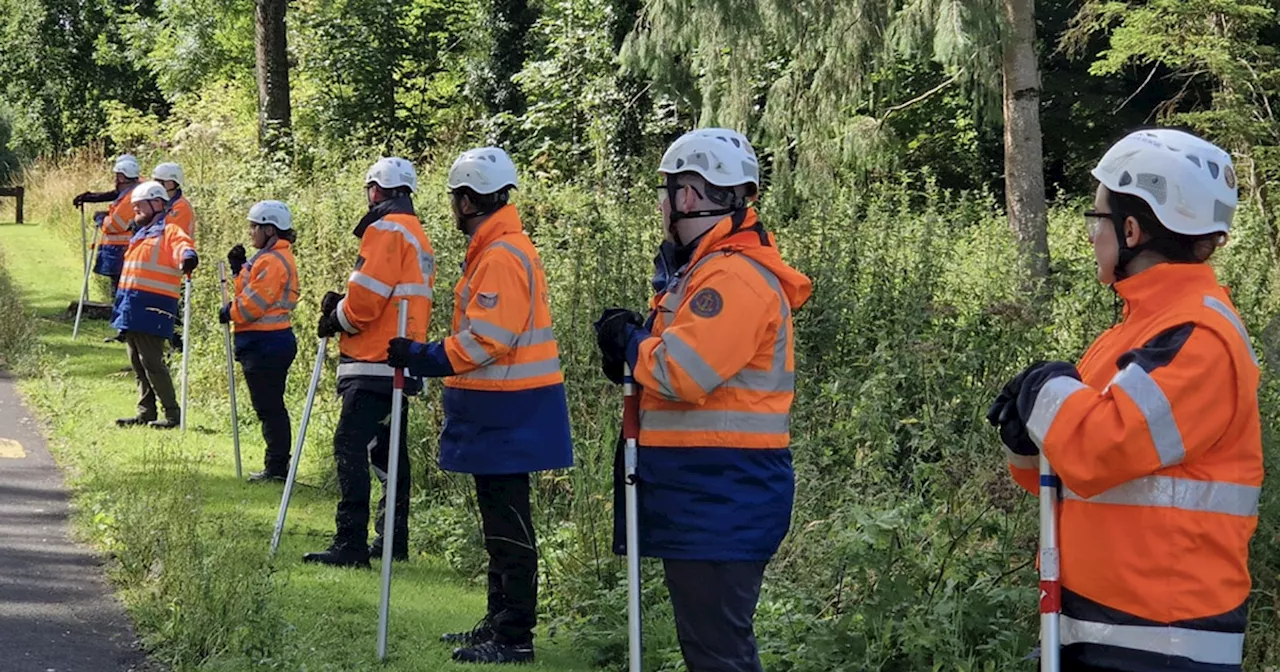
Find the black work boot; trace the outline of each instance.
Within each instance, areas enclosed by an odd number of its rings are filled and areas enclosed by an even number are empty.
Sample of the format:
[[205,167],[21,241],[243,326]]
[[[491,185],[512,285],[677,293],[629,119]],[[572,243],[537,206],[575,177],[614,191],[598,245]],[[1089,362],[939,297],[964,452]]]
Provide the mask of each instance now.
[[309,553],[303,556],[303,562],[321,564],[339,567],[369,568],[370,567],[367,553],[357,548],[332,546],[325,551]]
[[504,644],[492,639],[474,646],[456,649],[452,656],[454,661],[465,663],[498,664],[522,664],[533,663],[535,659],[534,647],[531,640],[520,644]]
[[149,423],[149,427],[156,429],[173,429],[181,427],[181,420],[174,417],[166,417],[162,420],[154,420]]
[[442,642],[465,647],[477,645],[492,640],[496,634],[491,625],[490,621],[487,616],[478,623],[469,631],[443,634],[440,638]]
[[124,418],[116,419],[115,424],[119,427],[129,427],[147,425],[150,423],[156,421],[154,417],[135,416],[137,417]]
[[[393,549],[392,557],[393,561],[407,561],[409,557],[407,539],[407,531],[396,530],[396,542]],[[381,561],[384,550],[382,534],[377,534],[369,548],[369,559],[372,561]]]
[[287,475],[263,470],[265,471],[251,473],[247,480],[250,483],[283,482],[287,479]]

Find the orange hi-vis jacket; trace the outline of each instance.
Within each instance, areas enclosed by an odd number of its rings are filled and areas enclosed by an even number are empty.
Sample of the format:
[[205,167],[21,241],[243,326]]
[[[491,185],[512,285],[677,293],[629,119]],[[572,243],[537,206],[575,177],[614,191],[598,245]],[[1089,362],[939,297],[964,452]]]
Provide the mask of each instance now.
[[165,215],[168,222],[181,228],[194,242],[196,238],[196,221],[193,209],[180,188],[168,203]]
[[380,378],[388,389],[395,370],[386,365],[388,343],[398,335],[399,300],[408,298],[407,338],[424,342],[431,315],[435,274],[435,262],[433,249],[416,216],[409,198],[402,197],[381,202],[364,216],[353,232],[361,241],[357,260],[348,281],[346,296],[338,304],[336,316],[344,332],[340,340],[341,361],[338,368],[339,381],[350,378]]
[[300,292],[295,261],[289,241],[277,239],[273,244],[261,250],[247,262],[235,279],[235,297],[231,306],[230,314],[236,333],[255,331],[273,331],[291,328],[290,313],[296,306]]
[[121,331],[137,331],[167,337],[172,336],[174,321],[177,316],[182,279],[181,265],[185,259],[197,256],[189,236],[180,228],[166,223],[164,216],[158,216],[148,225],[136,230],[126,254],[115,303],[112,327]]
[[[1201,264],[1160,264],[1114,285],[1125,302],[1124,320],[1097,339],[1078,364],[1082,381],[1063,376],[1048,379],[1038,391],[1025,428],[1061,478],[1064,499],[1060,512],[1061,579],[1063,588],[1061,632],[1064,662],[1121,670],[1241,670],[1249,591],[1248,546],[1256,528],[1263,464],[1258,400],[1259,368],[1247,332],[1210,266]],[[1010,454],[1010,468],[1019,485],[1038,493],[1037,457]]]
[[131,227],[133,222],[134,215],[132,207],[131,194],[132,187],[122,191],[109,208],[107,216],[102,223],[102,236],[100,242],[100,246],[114,246],[127,247],[132,237]]
[[811,281],[783,261],[772,237],[758,225],[755,210],[749,209],[722,220],[706,234],[686,264],[656,299],[649,336],[637,343],[633,376],[641,386],[638,474],[644,490],[640,505],[642,554],[672,559],[719,561],[763,561],[773,556],[789,527],[795,485],[790,453],[790,411],[795,389],[793,312],[810,298]]
[[444,341],[444,348],[455,375],[444,379],[444,385],[450,388],[497,391],[525,390],[563,383],[557,343],[552,330],[548,290],[541,259],[523,228],[515,206],[507,205],[494,213],[470,241],[465,260],[464,273],[454,288],[453,334]]

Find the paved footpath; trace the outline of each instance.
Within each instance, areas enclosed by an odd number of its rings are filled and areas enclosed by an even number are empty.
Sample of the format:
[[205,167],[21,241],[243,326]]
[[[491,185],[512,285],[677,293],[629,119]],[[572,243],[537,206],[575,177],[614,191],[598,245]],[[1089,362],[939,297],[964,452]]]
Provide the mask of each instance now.
[[69,502],[62,478],[33,419],[22,404],[13,381],[0,371],[0,672],[128,672],[148,669],[121,604],[115,598],[106,583],[100,560],[90,549],[71,540],[68,528]]

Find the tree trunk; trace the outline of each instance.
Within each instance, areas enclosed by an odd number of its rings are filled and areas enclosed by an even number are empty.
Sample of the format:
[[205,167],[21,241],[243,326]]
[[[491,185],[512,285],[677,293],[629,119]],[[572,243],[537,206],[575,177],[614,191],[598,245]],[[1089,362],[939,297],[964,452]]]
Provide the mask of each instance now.
[[286,25],[285,18],[287,0],[256,0],[256,70],[258,89],[259,143],[264,152],[288,151],[291,126],[291,113]]
[[1029,276],[1037,285],[1049,275],[1049,262],[1042,140],[1040,120],[1040,80],[1035,48],[1034,0],[1001,0],[1006,30],[1002,46],[1004,145],[1006,204],[1010,224],[1019,242],[1021,260]]

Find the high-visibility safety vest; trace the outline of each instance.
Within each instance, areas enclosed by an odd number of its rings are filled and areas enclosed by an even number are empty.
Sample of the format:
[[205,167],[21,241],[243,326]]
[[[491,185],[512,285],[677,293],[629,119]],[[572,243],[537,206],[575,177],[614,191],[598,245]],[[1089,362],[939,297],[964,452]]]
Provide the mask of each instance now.
[[100,240],[100,246],[114,246],[127,247],[130,243],[132,236],[131,229],[134,217],[132,206],[131,195],[132,190],[135,185],[131,184],[122,189],[108,210],[108,214],[102,223],[102,234]]
[[135,231],[125,255],[124,265],[115,301],[112,328],[123,331],[138,331],[168,337],[172,335],[174,323],[178,313],[182,279],[181,267],[183,260],[196,256],[193,244],[189,236],[178,226],[167,223],[163,216],[158,216],[151,224]]
[[196,221],[193,209],[180,188],[168,202],[165,213],[166,218],[170,223],[178,226],[184,230],[194,243],[196,236]]
[[335,314],[344,332],[340,339],[341,360],[338,369],[339,384],[348,379],[362,379],[369,382],[368,386],[389,391],[394,370],[386,365],[388,342],[398,335],[398,311],[401,298],[408,299],[407,338],[424,342],[431,315],[435,274],[434,251],[407,196],[381,202],[364,216],[352,233],[361,240],[355,267],[348,280],[346,296],[339,303]]
[[[1258,393],[1260,371],[1248,335],[1224,288],[1218,285],[1212,267],[1202,264],[1160,264],[1114,285],[1126,304],[1122,322],[1101,335],[1078,363],[1081,381],[1068,377],[1051,378],[1038,389],[1027,429],[1061,479],[1064,496],[1060,512],[1061,577],[1063,589],[1061,631],[1064,661],[1109,669],[1206,671],[1241,670],[1249,591],[1248,544],[1256,528],[1263,465]],[[1038,492],[1037,458],[1009,454],[1011,470],[1018,483],[1031,492]]]
[[443,341],[443,350],[455,375],[444,378],[445,425],[440,440],[440,465],[445,470],[476,474],[524,473],[569,467],[573,462],[569,418],[557,343],[553,333],[548,288],[541,258],[524,230],[515,205],[507,205],[491,215],[470,238],[462,275],[454,290],[453,334]]
[[792,311],[808,301],[812,282],[783,261],[772,237],[760,227],[753,208],[718,222],[704,237],[687,264],[675,274],[655,301],[651,335],[639,344],[634,376],[643,389],[640,403],[639,476],[644,492],[641,505],[641,553],[665,558],[718,561],[761,561],[772,557],[789,527],[794,488],[789,429],[795,382]]
[[273,244],[261,250],[248,260],[235,279],[235,297],[231,305],[230,314],[236,333],[259,331],[273,331],[291,328],[290,312],[296,307],[300,291],[295,260],[288,241],[278,238]]

